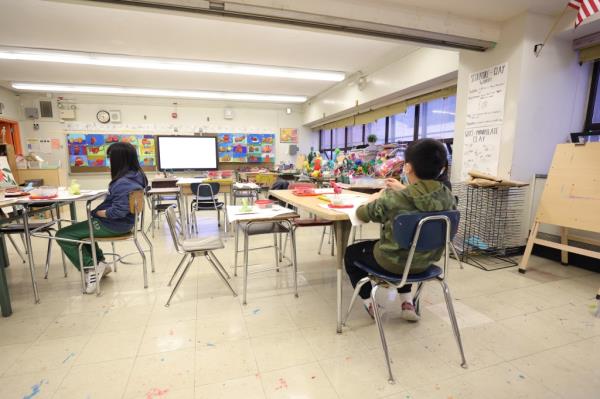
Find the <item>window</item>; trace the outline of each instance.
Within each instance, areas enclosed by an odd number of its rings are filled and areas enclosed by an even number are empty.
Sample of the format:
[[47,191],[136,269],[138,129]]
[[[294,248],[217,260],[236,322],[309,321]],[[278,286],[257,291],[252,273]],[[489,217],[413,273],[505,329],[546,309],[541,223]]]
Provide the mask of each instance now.
[[384,144],[386,141],[386,134],[387,118],[382,118],[373,122],[366,124],[365,135],[365,142],[370,134],[375,134],[377,137],[377,144]]
[[424,103],[420,104],[418,138],[449,139],[453,138],[454,134],[456,99],[455,95],[450,97],[437,99]]
[[390,117],[390,122],[388,142],[392,143],[401,142],[408,142],[413,141],[415,137],[414,133],[415,129],[415,106],[411,106],[403,113],[394,115]]
[[363,135],[363,125],[355,125],[353,126],[349,126],[348,129],[347,147],[350,148],[358,146],[363,144],[366,142],[366,138]]
[[596,61],[594,64],[591,86],[590,91],[590,97],[589,97],[587,114],[584,131],[600,131],[600,96],[598,92],[600,88],[598,84],[599,77],[600,73],[600,62]]
[[328,157],[331,152],[332,146],[332,129],[326,129],[320,131],[320,139],[319,152],[325,156]]
[[346,146],[346,127],[343,127],[334,129],[333,128],[332,143],[331,149],[335,150],[337,148],[341,148],[339,149],[344,150]]

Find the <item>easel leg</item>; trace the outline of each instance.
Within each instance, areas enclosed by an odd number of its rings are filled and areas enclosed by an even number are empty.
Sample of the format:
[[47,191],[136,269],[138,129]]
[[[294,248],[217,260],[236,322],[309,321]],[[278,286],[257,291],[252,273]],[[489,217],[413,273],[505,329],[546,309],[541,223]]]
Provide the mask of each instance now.
[[[568,245],[568,230],[565,226],[560,228],[561,232],[561,244],[566,245]],[[566,266],[569,262],[568,259],[568,251],[561,251],[561,263]]]
[[534,242],[537,237],[538,232],[540,223],[539,222],[535,222],[529,236],[528,240],[523,257],[519,266],[519,272],[524,274],[526,271],[530,256],[533,248]]
[[598,305],[597,310],[595,316],[599,318],[600,318],[600,288],[596,296],[597,302],[598,300]]

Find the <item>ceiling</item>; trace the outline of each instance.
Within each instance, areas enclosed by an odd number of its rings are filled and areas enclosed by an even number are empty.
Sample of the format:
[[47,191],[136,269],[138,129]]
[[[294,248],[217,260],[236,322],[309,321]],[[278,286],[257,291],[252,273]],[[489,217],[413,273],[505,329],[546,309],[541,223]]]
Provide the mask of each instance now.
[[[0,0],[3,17],[0,26],[0,45],[56,49],[146,56],[234,62],[342,71],[351,74],[378,62],[393,54],[396,58],[413,51],[418,47],[396,42],[275,26],[261,25],[180,14],[159,13],[146,9],[124,9],[84,4],[30,0]],[[331,82],[179,72],[170,72],[3,60],[0,63],[0,82],[17,81],[114,85],[178,89],[213,90],[314,96],[331,86]]]
[[499,22],[505,21],[526,11],[550,15],[558,15],[566,6],[569,1],[565,0],[462,0],[375,0],[383,3],[423,8],[424,9],[467,17]]
[[[368,72],[417,50],[415,45],[391,40],[323,31],[174,12],[165,12],[148,8],[124,7],[74,0],[0,0],[2,19],[0,26],[0,46],[28,47],[115,54],[197,60],[207,60],[342,71],[349,76],[359,71]],[[0,60],[0,85],[10,87],[10,81],[107,85],[138,87],[242,92],[314,96],[332,87],[331,82],[184,72],[173,72],[19,61]],[[343,0],[348,6],[355,4],[375,9],[389,7],[414,7],[433,13],[441,13],[480,20],[491,24],[508,19],[527,10],[548,14],[559,14],[567,0],[488,0],[476,2],[469,0]],[[271,0],[273,7],[283,6],[283,0]],[[235,1],[253,3],[246,0]]]

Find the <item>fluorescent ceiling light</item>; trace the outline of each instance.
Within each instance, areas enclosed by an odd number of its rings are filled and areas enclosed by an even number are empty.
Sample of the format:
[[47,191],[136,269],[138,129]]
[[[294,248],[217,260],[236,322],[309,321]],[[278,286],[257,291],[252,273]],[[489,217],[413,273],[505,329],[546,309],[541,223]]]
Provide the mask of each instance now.
[[216,100],[254,101],[284,103],[302,103],[306,101],[308,97],[302,96],[271,94],[242,93],[186,90],[156,89],[112,86],[79,85],[63,84],[51,84],[23,83],[12,83],[13,88],[19,90],[48,92],[116,95],[144,96],[180,98]]
[[141,69],[190,72],[211,73],[283,78],[339,82],[345,79],[345,73],[342,72],[258,65],[248,64],[207,61],[180,60],[176,59],[139,57],[120,55],[36,49],[29,48],[0,47],[0,59],[71,64],[115,67]]

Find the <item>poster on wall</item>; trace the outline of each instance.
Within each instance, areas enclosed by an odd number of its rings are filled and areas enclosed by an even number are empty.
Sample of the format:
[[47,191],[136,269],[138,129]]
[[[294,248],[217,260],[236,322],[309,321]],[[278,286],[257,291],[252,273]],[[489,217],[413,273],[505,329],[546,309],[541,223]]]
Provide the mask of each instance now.
[[259,163],[274,162],[274,150],[275,134],[256,134],[234,133],[222,133],[218,135],[218,144],[219,162],[248,163]]
[[501,145],[501,133],[503,120],[508,68],[506,63],[470,74],[469,78],[466,123],[463,141],[463,152],[461,174],[462,180],[467,180],[469,171],[474,170],[494,175],[498,175],[499,156]]
[[69,157],[70,173],[83,173],[106,172],[110,170],[110,163],[108,157],[107,151],[111,144],[118,142],[127,142],[133,145],[136,149],[140,163],[144,170],[149,171],[155,170],[156,160],[155,140],[154,136],[150,135],[110,134],[101,134],[93,133],[89,134],[71,133],[67,135],[67,146]]
[[8,160],[7,156],[0,156],[0,188],[6,188],[10,187],[17,186],[17,183],[11,170]]
[[296,144],[298,141],[298,136],[297,129],[293,128],[281,128],[280,131],[280,142],[283,143],[292,143]]

